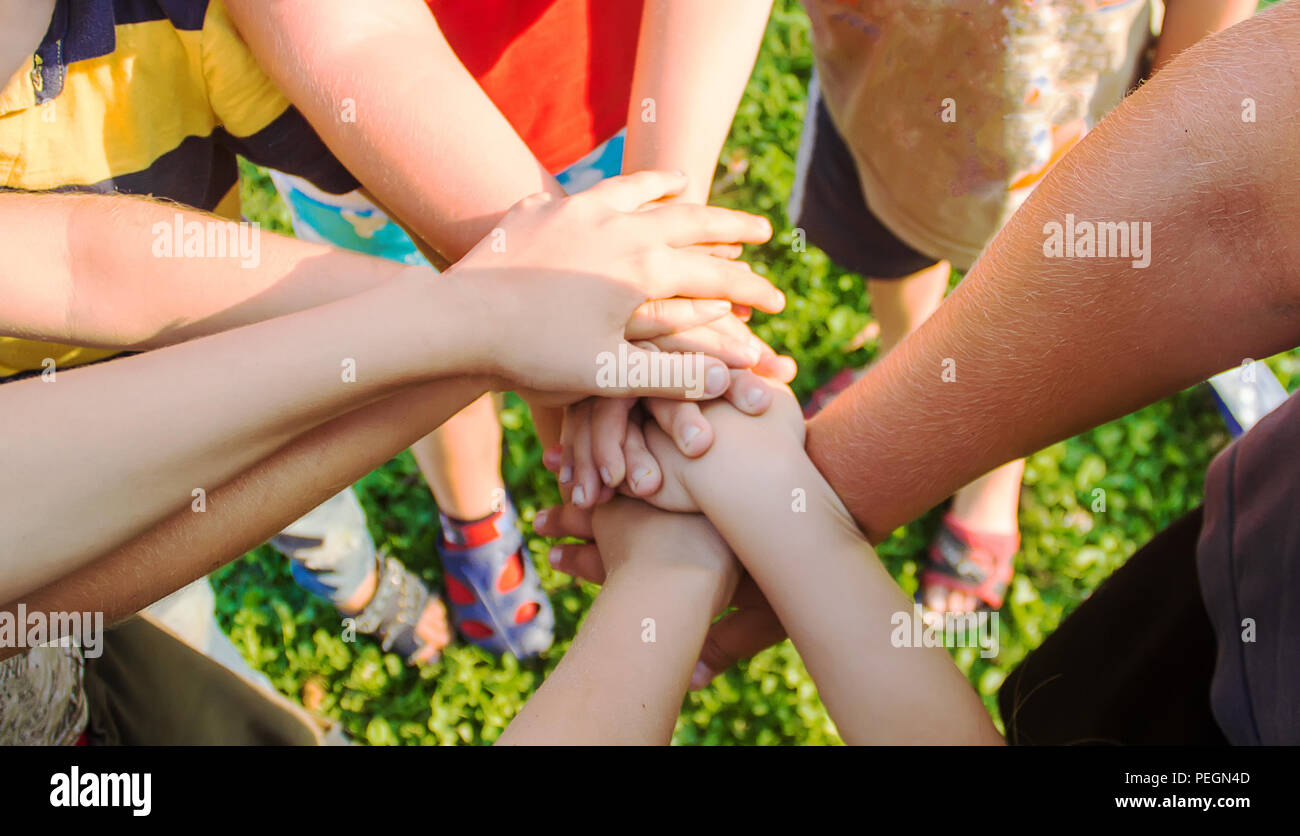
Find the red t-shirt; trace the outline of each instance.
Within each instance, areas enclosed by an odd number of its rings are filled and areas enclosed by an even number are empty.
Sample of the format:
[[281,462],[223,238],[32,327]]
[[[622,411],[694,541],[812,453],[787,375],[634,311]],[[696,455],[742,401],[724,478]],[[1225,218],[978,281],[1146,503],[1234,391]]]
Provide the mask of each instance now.
[[553,173],[562,170],[615,134],[625,125],[643,0],[426,0],[450,46],[539,160]]

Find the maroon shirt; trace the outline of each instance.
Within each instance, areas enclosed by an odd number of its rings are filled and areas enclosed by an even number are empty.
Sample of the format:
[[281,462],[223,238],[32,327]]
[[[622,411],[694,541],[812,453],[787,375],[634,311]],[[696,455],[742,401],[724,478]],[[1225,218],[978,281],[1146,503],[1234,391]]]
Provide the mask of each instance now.
[[1202,593],[1219,645],[1210,696],[1215,718],[1228,740],[1235,744],[1300,745],[1300,397],[1291,397],[1215,458],[1207,474],[1203,526],[1196,556]]

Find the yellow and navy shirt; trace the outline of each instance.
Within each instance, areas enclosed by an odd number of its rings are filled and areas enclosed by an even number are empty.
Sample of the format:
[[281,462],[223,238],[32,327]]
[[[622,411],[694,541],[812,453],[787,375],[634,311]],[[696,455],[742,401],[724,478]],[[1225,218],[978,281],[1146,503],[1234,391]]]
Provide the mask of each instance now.
[[[307,122],[262,71],[219,0],[58,0],[46,36],[27,67],[0,89],[0,190],[75,191],[152,195],[235,219],[240,215],[237,155],[307,179],[326,192],[346,193],[359,184],[333,156]],[[0,337],[0,377],[40,368],[43,358],[52,357],[60,367],[99,360],[115,352]]]

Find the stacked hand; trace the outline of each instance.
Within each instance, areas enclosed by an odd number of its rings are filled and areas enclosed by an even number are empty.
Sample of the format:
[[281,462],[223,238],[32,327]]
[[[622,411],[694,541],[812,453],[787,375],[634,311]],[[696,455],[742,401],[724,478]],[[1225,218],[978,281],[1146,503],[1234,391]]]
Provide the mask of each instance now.
[[[765,354],[732,309],[777,312],[784,306],[783,294],[743,263],[732,260],[741,243],[763,242],[772,233],[766,219],[731,210],[686,204],[655,204],[685,189],[686,177],[670,172],[643,172],[608,180],[579,195],[557,200],[542,194],[523,200],[504,217],[500,225],[445,275],[462,288],[472,284],[476,293],[465,293],[468,320],[501,323],[513,337],[491,355],[471,357],[474,371],[494,376],[508,387],[547,393],[542,402],[565,405],[588,395],[612,396],[645,395],[674,399],[720,397],[731,383],[727,364],[749,366],[763,361]],[[603,363],[613,357],[648,366],[646,340],[658,341],[664,374],[652,381],[599,375]]]
[[603,585],[609,576],[631,561],[653,561],[663,566],[682,566],[699,569],[716,581],[718,594],[711,611],[716,615],[743,595],[747,601],[757,590],[751,582],[740,586],[741,570],[730,550],[711,524],[702,515],[666,513],[638,500],[620,497],[591,510],[565,506],[539,512],[533,523],[537,531],[548,536],[581,538],[592,542],[557,546],[552,551],[551,562],[557,569]]
[[[748,575],[742,575],[727,606],[734,609],[710,628],[691,687],[703,687],[721,670],[785,638],[785,630],[760,590]],[[752,374],[745,384],[762,388],[768,407],[759,418],[743,413],[726,402],[717,401],[704,405],[702,414],[722,437],[744,435],[746,447],[756,455],[780,455],[781,448],[803,449],[804,425],[798,405],[787,386]],[[628,436],[639,439],[639,453],[629,461],[655,467],[655,487],[636,495],[660,509],[677,512],[668,519],[682,519],[701,510],[695,494],[697,470],[704,461],[684,454],[664,430],[641,414],[639,424],[634,410]],[[571,537],[591,540],[595,533],[595,542],[554,546],[549,560],[556,569],[598,584],[604,582],[608,562],[618,558],[605,556],[613,541],[612,535],[601,536],[592,519],[599,521],[607,505],[594,508],[568,504],[540,512],[533,523],[538,534],[550,537]],[[559,451],[551,450],[545,459],[552,471],[561,467]],[[692,546],[675,549],[658,546],[659,553],[689,551]],[[615,499],[610,505],[627,506],[627,499]],[[630,495],[630,485],[622,489]]]
[[[590,508],[623,490],[671,510],[686,511],[699,507],[688,490],[690,463],[707,450],[724,426],[772,412],[744,432],[773,432],[802,447],[802,420],[784,382],[793,378],[794,366],[751,335],[745,323],[752,309],[777,313],[785,303],[780,292],[736,258],[741,244],[766,241],[772,230],[765,219],[721,208],[663,202],[685,189],[686,178],[676,173],[646,172],[608,180],[581,194],[560,200],[541,195],[523,201],[504,217],[499,227],[446,274],[467,300],[466,321],[500,322],[515,337],[493,355],[471,357],[471,370],[494,377],[502,387],[523,390],[531,404],[567,406],[560,453],[547,455],[547,464],[559,473],[565,494],[574,504],[538,517],[539,534],[596,537],[603,547],[561,547],[557,556],[579,574],[601,581],[636,537],[618,532],[657,526],[653,541],[701,528],[717,536],[704,520],[684,527],[681,515],[666,515],[624,500],[608,505],[593,520]],[[753,582],[723,585],[736,611],[714,627],[704,653],[707,667],[720,670],[735,636],[745,647],[761,639],[764,647],[784,634]],[[627,366],[658,366],[660,375],[643,380],[632,374],[600,374],[612,357]],[[703,410],[687,398],[711,401]],[[683,540],[682,554],[698,553]]]

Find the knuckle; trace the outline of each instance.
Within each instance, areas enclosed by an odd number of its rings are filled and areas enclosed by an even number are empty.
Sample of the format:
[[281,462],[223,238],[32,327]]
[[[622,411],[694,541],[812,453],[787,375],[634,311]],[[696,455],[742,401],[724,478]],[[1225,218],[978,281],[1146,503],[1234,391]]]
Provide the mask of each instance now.
[[628,219],[620,213],[601,204],[590,206],[574,216],[579,221],[598,233],[603,240],[612,241],[622,241],[627,239],[632,232],[628,226]]
[[588,191],[579,193],[567,198],[571,211],[588,218],[609,220],[618,218],[619,214],[612,209],[606,202],[597,195]]
[[518,202],[513,209],[510,214],[514,214],[528,216],[539,214],[543,209],[553,202],[553,198],[549,193],[540,192],[529,195]]
[[584,194],[579,194],[565,198],[558,203],[557,213],[560,217],[572,222],[577,222],[590,219],[595,209],[592,198]]

